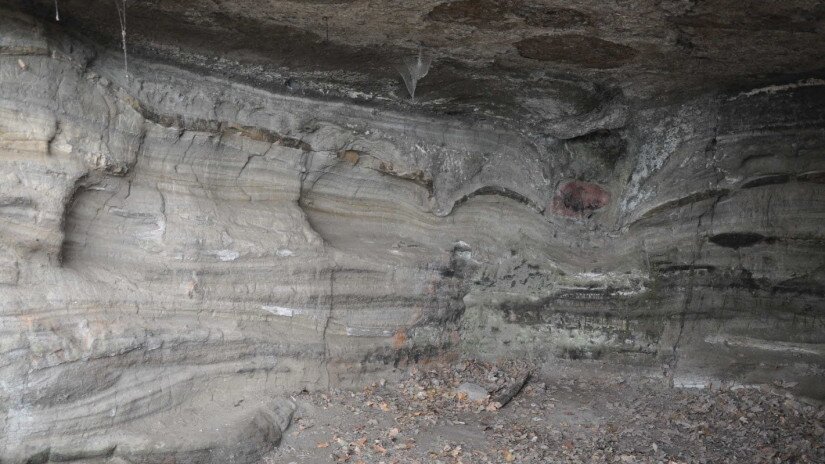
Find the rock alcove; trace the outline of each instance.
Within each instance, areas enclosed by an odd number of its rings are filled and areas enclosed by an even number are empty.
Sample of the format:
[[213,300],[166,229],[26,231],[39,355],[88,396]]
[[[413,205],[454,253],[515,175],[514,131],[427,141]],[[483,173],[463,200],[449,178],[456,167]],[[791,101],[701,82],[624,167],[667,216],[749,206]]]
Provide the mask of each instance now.
[[[390,429],[376,441],[317,435],[306,455],[288,454],[323,403],[337,397],[338,421],[354,420],[341,407],[359,390],[376,414],[399,412],[381,389],[399,384],[399,402],[449,397],[452,405],[477,399],[490,417],[566,394],[571,387],[619,402],[621,388],[666,410],[669,396],[685,387],[774,386],[792,402],[789,445],[770,459],[822,459],[822,413],[810,407],[825,398],[825,10],[817,1],[770,2],[481,0],[384,2],[361,0],[186,1],[0,0],[0,415],[0,463],[66,462],[127,463],[230,463],[359,461],[434,462],[427,439],[445,462],[487,462],[469,451],[499,439],[405,437],[404,420],[364,419],[366,430]],[[504,443],[489,462],[538,462],[577,448],[546,429],[524,448]],[[616,452],[621,462],[698,462],[676,446]],[[758,394],[729,400],[746,409],[733,424],[756,427],[771,409]],[[425,58],[428,66],[411,100],[398,66]],[[685,414],[717,410],[691,396]],[[703,459],[754,462],[749,456],[719,453]],[[604,424],[582,412],[574,422]]]

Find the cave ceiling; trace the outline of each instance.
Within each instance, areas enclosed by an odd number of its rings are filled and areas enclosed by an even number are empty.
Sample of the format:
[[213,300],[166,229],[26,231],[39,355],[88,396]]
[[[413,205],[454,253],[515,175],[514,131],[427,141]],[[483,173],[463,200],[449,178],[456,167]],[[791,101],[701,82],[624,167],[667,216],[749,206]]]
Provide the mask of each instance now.
[[[436,114],[502,121],[524,131],[563,138],[579,134],[567,126],[598,117],[605,128],[621,126],[623,117],[615,108],[633,107],[633,103],[677,98],[717,88],[729,89],[821,75],[825,65],[825,2],[813,0],[759,1],[638,0],[634,1],[462,0],[447,2],[428,0],[380,1],[368,0],[127,0],[127,43],[130,55],[182,65],[279,92]],[[60,22],[55,22],[53,0],[3,0],[115,51],[119,47],[120,29],[114,0],[59,0]],[[404,57],[415,55],[419,47],[434,60],[429,73],[419,84],[416,101],[411,103],[397,69]]]

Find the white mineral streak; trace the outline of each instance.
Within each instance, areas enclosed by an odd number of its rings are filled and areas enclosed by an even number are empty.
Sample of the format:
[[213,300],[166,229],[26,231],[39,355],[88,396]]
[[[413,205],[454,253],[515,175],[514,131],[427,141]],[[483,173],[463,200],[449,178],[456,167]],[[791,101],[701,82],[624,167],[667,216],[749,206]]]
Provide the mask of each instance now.
[[778,85],[771,85],[743,92],[731,98],[730,100],[734,100],[746,97],[750,97],[762,94],[774,94],[791,90],[795,90],[800,88],[820,86],[825,85],[825,80],[816,78],[805,78],[794,83]]
[[297,309],[271,305],[263,305],[262,308],[264,310],[278,316],[291,317],[296,314],[300,314],[304,311]]

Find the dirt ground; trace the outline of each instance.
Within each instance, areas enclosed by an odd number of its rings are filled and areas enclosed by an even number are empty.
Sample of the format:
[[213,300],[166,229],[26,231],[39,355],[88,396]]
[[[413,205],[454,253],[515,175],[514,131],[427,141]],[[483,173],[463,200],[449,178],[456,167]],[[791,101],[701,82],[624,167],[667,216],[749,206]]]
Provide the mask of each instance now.
[[317,463],[340,462],[355,463],[791,463],[825,463],[825,407],[792,396],[780,385],[754,387],[725,387],[709,389],[674,389],[660,380],[590,368],[561,367],[549,373],[538,374],[517,361],[494,364],[470,361],[409,367],[399,383],[379,382],[356,392],[304,393],[294,397],[299,408],[278,449],[262,461],[266,464]]

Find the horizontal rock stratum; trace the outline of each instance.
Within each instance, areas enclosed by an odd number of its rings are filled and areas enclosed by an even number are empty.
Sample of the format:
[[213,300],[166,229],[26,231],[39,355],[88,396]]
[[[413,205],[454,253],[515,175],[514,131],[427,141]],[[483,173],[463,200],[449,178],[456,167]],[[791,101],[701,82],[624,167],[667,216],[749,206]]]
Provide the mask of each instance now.
[[0,10],[0,416],[0,462],[20,463],[102,458],[140,463],[251,463],[276,445],[294,410],[290,392],[360,385],[405,363],[467,352],[479,357],[518,357],[552,365],[555,359],[599,360],[648,370],[681,386],[728,379],[748,384],[793,379],[800,394],[825,398],[825,81],[809,75],[746,89],[700,89],[686,97],[639,101],[596,92],[611,101],[569,121],[558,120],[541,135],[492,118],[471,118],[274,91],[150,57],[131,57],[128,79],[119,55],[22,13]]

